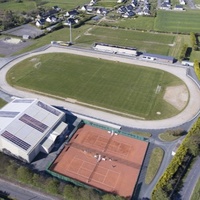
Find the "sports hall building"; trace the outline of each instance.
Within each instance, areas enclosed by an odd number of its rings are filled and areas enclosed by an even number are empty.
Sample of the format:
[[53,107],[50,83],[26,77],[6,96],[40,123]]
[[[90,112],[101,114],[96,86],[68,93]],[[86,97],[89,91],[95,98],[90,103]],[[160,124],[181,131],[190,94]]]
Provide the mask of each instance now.
[[16,98],[11,102],[4,106],[0,111],[0,151],[15,157],[19,159],[29,163],[37,156],[39,152],[49,153],[53,149],[56,138],[67,132],[68,125],[65,122],[65,113],[39,100],[35,99],[22,99]]

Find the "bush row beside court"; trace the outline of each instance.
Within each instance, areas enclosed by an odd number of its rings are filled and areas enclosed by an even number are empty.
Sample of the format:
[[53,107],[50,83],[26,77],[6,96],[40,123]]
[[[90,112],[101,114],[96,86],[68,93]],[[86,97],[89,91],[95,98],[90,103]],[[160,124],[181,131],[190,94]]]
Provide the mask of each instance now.
[[93,189],[89,189],[81,187],[78,187],[69,183],[60,181],[61,180],[56,179],[44,172],[38,172],[31,169],[30,166],[27,166],[15,159],[11,158],[8,156],[1,153],[0,154],[0,177],[2,178],[20,185],[23,187],[27,187],[31,189],[38,190],[41,192],[48,194],[53,195],[62,199],[73,200],[78,200],[76,199],[85,200],[94,200],[92,199],[99,200],[124,200],[124,198],[122,197],[111,194],[100,193],[97,191]]
[[178,182],[180,181],[184,174],[188,166],[188,162],[190,162],[190,160],[191,156],[195,156],[199,155],[200,147],[200,118],[198,118],[198,119],[186,136],[182,143],[177,150],[176,155],[175,155],[155,187],[152,193],[152,200],[162,200],[169,199],[176,188]]

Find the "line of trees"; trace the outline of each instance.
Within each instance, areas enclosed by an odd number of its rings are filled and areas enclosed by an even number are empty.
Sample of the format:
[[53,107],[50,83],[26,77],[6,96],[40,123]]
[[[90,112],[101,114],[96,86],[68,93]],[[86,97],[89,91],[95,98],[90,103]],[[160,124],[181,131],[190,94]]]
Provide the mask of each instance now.
[[200,61],[196,60],[194,62],[194,68],[196,75],[200,81],[200,69],[199,62]]
[[196,51],[198,50],[198,44],[197,39],[195,33],[191,32],[190,34],[190,38],[192,46],[192,49]]
[[185,58],[188,47],[188,45],[186,44],[184,44],[181,50],[180,54],[179,59],[182,60]]
[[172,191],[174,191],[174,187],[175,187],[178,180],[179,182],[181,177],[182,179],[183,173],[184,171],[185,173],[185,168],[188,167],[188,161],[190,161],[191,156],[194,157],[198,155],[199,155],[200,151],[200,118],[199,118],[190,130],[177,150],[176,155],[175,155],[155,187],[152,193],[152,200],[165,200],[170,199],[171,194],[172,196]]
[[2,153],[0,153],[0,177],[5,178],[23,185],[23,184],[32,188],[37,189],[43,192],[57,196],[63,199],[72,200],[78,200],[76,199],[83,200],[124,200],[124,198],[122,197],[111,194],[99,193],[98,191],[81,187],[78,187],[69,183],[65,182],[63,182],[55,178],[44,172],[35,172],[27,166],[23,165],[22,164],[22,163]]

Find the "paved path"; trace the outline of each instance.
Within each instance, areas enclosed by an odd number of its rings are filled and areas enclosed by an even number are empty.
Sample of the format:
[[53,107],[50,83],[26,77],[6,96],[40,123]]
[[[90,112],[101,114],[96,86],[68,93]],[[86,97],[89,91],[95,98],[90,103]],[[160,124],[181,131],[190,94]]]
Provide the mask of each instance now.
[[12,183],[9,181],[5,181],[7,180],[0,179],[0,187],[1,191],[5,191],[10,195],[8,196],[17,200],[51,200],[59,200],[59,198],[55,197],[51,197],[50,195],[44,194],[38,191],[34,190],[30,188],[27,188],[18,184]]
[[191,198],[192,194],[193,191],[196,185],[196,184],[200,177],[200,157],[197,157],[197,159],[192,167],[192,168],[189,172],[185,180],[184,179],[184,183],[183,186],[180,192],[179,193],[181,197],[182,200],[189,200]]
[[[48,103],[52,105],[62,106],[66,108],[72,112],[83,113],[86,115],[104,120],[107,120],[113,123],[126,126],[135,128],[150,129],[160,129],[178,126],[190,120],[199,113],[200,105],[200,92],[197,86],[191,79],[186,76],[186,68],[177,67],[174,65],[167,65],[149,62],[139,60],[128,57],[124,57],[111,54],[100,53],[96,51],[72,48],[61,48],[53,46],[43,51],[39,52],[31,53],[27,54],[16,59],[9,63],[1,69],[0,78],[0,86],[2,90],[19,97],[37,98]],[[67,102],[44,96],[37,94],[32,93],[18,90],[8,85],[5,79],[7,71],[13,66],[19,62],[27,58],[41,54],[47,53],[51,53],[54,52],[59,52],[68,53],[98,58],[138,65],[150,67],[164,70],[174,74],[185,82],[190,92],[190,99],[186,108],[179,114],[171,118],[162,120],[150,121],[152,120],[146,121],[142,120],[132,119],[101,111],[85,107],[80,105]]]

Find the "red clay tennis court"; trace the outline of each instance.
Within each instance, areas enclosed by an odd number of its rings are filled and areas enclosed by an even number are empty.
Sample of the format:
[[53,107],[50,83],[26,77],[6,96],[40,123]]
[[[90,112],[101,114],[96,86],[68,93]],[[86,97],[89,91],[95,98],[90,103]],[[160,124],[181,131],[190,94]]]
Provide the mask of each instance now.
[[85,125],[77,131],[72,138],[69,144],[67,144],[63,150],[51,166],[50,170],[92,186],[108,192],[110,192],[126,197],[131,197],[135,186],[146,151],[148,143],[143,141],[138,140],[111,132],[87,125]]

